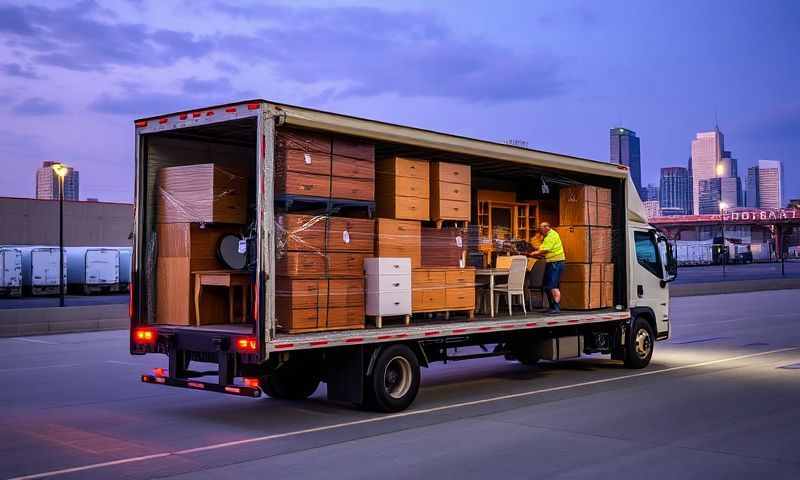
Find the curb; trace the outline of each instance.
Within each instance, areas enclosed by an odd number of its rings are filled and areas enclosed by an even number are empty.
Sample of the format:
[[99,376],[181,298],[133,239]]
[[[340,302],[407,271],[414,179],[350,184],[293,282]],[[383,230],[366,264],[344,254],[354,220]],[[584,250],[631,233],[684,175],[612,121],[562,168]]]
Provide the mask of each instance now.
[[762,291],[793,289],[800,289],[800,278],[779,278],[775,279],[746,280],[734,281],[723,281],[703,283],[671,284],[670,287],[670,297],[681,297],[739,293]]
[[129,325],[128,308],[126,304],[108,304],[71,307],[56,307],[9,309],[0,310],[0,337],[5,337],[84,332],[121,329],[127,329]]

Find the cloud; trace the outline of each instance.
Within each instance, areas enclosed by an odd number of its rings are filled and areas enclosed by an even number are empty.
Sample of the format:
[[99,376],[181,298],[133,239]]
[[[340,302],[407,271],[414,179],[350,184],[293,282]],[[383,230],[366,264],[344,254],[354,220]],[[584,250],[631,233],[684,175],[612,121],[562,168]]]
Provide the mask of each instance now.
[[161,29],[152,29],[141,23],[110,23],[96,17],[109,17],[107,9],[101,9],[93,2],[81,2],[72,6],[52,9],[36,6],[8,6],[0,9],[0,32],[16,46],[26,49],[36,63],[80,71],[102,71],[116,65],[139,66],[168,66],[183,58],[199,59],[210,53],[214,43],[209,39],[196,36],[192,33]]
[[0,65],[0,71],[8,76],[17,77],[28,79],[36,79],[43,78],[35,72],[33,68],[28,67],[15,63],[8,63]]
[[[237,22],[246,20],[250,28],[241,33],[232,31],[203,35],[168,29],[153,29],[142,23],[115,20],[93,2],[85,2],[68,7],[12,6],[2,8],[9,18],[0,25],[0,34],[29,55],[34,64],[60,67],[74,71],[105,72],[117,66],[167,68],[181,60],[210,61],[226,75],[236,74],[236,67],[259,67],[276,72],[285,83],[309,87],[319,101],[386,94],[404,97],[437,97],[476,102],[534,100],[560,95],[568,88],[561,76],[562,67],[558,58],[547,52],[528,49],[518,51],[477,36],[463,35],[455,31],[434,14],[426,11],[393,11],[370,7],[316,7],[292,5],[244,5],[219,2],[202,11],[213,11],[216,21],[227,16]],[[129,100],[112,98],[106,91],[93,105],[95,109],[131,112]],[[186,79],[192,91],[219,90],[210,80]]]
[[46,115],[62,113],[64,110],[60,104],[56,102],[46,100],[40,97],[31,97],[15,105],[12,110],[15,113],[25,115]]

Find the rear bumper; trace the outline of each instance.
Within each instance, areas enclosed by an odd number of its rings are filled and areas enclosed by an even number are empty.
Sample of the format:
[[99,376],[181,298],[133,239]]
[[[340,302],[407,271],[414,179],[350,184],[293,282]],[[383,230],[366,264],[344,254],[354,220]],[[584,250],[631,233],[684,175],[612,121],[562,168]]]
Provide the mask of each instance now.
[[207,391],[254,398],[260,397],[262,393],[260,388],[237,385],[222,385],[222,384],[182,379],[171,377],[163,377],[151,375],[141,375],[141,382],[176,387]]

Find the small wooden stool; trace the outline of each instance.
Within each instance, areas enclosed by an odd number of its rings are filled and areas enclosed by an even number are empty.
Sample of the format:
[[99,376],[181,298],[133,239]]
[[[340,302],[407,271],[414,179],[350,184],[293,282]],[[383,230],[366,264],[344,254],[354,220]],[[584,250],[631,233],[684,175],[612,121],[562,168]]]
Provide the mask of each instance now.
[[200,326],[200,300],[203,286],[219,286],[228,288],[228,299],[229,315],[228,322],[234,324],[234,288],[238,286],[241,290],[242,314],[241,323],[245,323],[247,319],[248,302],[249,292],[251,285],[249,272],[245,272],[232,270],[213,270],[211,271],[196,271],[192,272],[194,279],[194,290],[195,318],[196,326]]

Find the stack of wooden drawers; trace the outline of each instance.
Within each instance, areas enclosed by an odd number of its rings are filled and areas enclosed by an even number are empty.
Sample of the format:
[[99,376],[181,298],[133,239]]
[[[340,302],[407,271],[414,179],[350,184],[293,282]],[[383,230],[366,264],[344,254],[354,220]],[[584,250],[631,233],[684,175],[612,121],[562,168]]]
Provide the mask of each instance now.
[[332,188],[331,197],[339,199],[346,199],[366,201],[374,201],[375,195],[375,169],[374,144],[341,137],[335,137],[332,144]]
[[282,129],[277,132],[275,191],[279,194],[368,201],[374,201],[374,185],[375,169],[373,144],[342,137],[331,137],[321,133]]
[[376,183],[378,194],[376,198],[376,208],[379,216],[393,219],[426,221],[430,219],[430,188],[429,161],[397,157],[379,160],[376,164]]
[[372,256],[374,245],[374,220],[292,214],[282,214],[276,219],[280,232],[279,258],[276,265],[278,277],[276,296],[279,326],[282,331],[292,333],[317,330],[331,330],[364,327],[364,258]]
[[412,312],[411,279],[411,263],[409,258],[397,258],[382,257],[366,259],[365,268],[367,288],[366,311],[367,315],[376,317],[376,324],[377,328],[382,328],[382,316],[404,316],[406,324],[410,323],[410,316]]
[[439,223],[444,220],[463,221],[469,221],[471,212],[471,167],[466,165],[442,162],[432,162],[431,167],[431,220]]
[[412,268],[417,268],[421,266],[422,249],[421,248],[421,225],[419,221],[410,221],[379,218],[377,221],[377,229],[376,248],[378,257],[405,257],[410,259]]
[[415,314],[419,312],[462,311],[468,311],[469,319],[473,317],[475,305],[475,270],[471,268],[445,267],[432,267],[428,268],[414,269],[412,276],[412,310]]

